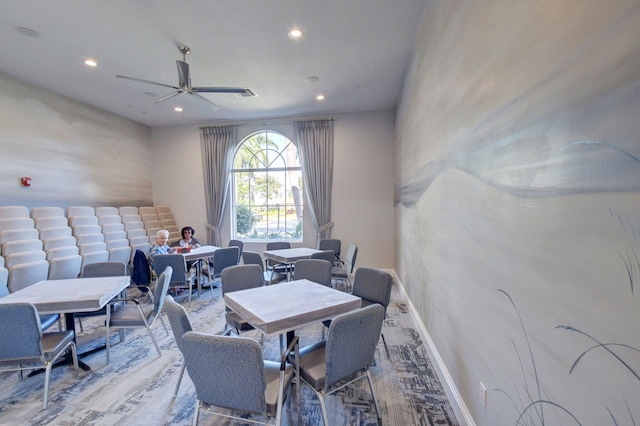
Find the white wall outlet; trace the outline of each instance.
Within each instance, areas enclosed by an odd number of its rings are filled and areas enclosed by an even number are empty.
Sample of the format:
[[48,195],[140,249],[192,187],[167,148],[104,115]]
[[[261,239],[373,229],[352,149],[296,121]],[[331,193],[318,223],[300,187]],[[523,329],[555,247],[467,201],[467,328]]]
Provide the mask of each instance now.
[[486,411],[487,407],[487,390],[485,386],[482,382],[480,382],[479,397],[481,403],[484,410]]

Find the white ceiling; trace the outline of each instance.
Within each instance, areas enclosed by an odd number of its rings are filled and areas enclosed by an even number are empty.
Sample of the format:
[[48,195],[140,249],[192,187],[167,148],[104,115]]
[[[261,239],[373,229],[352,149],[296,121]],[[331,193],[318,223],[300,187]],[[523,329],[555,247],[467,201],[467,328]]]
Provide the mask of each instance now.
[[[0,0],[0,70],[28,82],[152,127],[299,115],[312,115],[392,109],[398,98],[427,0],[67,0]],[[116,78],[119,74],[177,86],[178,76],[175,60],[182,59],[178,45],[186,45],[192,50],[185,60],[190,64],[192,86],[230,86],[252,88],[259,96],[254,98],[238,98],[232,94],[207,94],[203,95],[221,107],[217,112],[185,93],[157,105],[154,100],[173,91],[169,88]],[[300,28],[304,34],[300,40],[291,40],[286,34],[294,27]],[[36,31],[41,35],[36,38],[25,36],[17,30],[22,27]],[[82,63],[89,57],[99,62],[97,68],[89,68]],[[327,98],[321,102],[314,100],[320,92]],[[318,76],[319,82],[308,82],[309,76]],[[185,108],[181,114],[172,109],[179,105]]]

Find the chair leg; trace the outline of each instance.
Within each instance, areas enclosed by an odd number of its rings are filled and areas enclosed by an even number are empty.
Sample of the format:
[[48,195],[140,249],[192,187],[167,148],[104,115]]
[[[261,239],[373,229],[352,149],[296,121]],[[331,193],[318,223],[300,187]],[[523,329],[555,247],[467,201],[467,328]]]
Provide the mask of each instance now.
[[178,392],[181,382],[186,366],[186,364],[183,359],[183,361],[177,383],[175,388],[173,398],[177,397]]
[[46,364],[45,375],[44,391],[43,402],[43,410],[47,408],[48,402],[49,384],[51,371],[53,364],[53,362],[49,362]]
[[109,365],[110,361],[110,318],[111,310],[109,306],[106,310],[106,345],[105,343],[106,351],[106,364]]
[[81,318],[78,318],[78,324],[80,328],[81,333],[84,333],[83,326]]
[[159,357],[161,357],[161,352],[154,335],[153,332],[147,322],[145,320],[145,326],[151,338]]
[[167,336],[170,334],[168,330],[167,326],[161,314],[157,317],[159,317],[161,324],[162,324]]
[[194,415],[193,419],[192,426],[197,426],[199,415],[200,404],[200,400],[196,399],[196,402],[194,411]]
[[390,354],[389,349],[388,347],[383,333],[381,333],[381,336],[385,350],[386,354],[388,359],[390,359]]
[[328,418],[327,413],[326,407],[325,400],[324,396],[322,392],[315,392],[317,393],[320,404],[324,422],[324,426],[329,426]]
[[369,386],[371,392],[375,407],[378,420],[378,424],[381,425],[382,423],[380,410],[379,406],[373,386],[372,381],[372,377],[370,372],[367,368],[366,373],[366,374]]

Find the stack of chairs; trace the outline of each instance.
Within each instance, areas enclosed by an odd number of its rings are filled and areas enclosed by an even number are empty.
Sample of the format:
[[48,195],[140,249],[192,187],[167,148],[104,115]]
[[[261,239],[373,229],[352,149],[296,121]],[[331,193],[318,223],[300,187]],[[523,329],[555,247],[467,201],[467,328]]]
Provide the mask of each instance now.
[[159,220],[160,220],[162,229],[169,230],[169,239],[168,244],[171,245],[171,243],[177,242],[181,239],[181,235],[174,217],[173,214],[168,206],[156,206],[155,209]]
[[123,206],[118,209],[120,214],[131,250],[131,254],[130,263],[133,263],[133,259],[135,255],[135,250],[140,250],[145,253],[148,253],[150,248],[150,243],[141,217],[138,212],[138,208],[134,206]]
[[48,279],[66,279],[77,278],[80,273],[82,262],[82,258],[79,254],[79,249],[77,245],[76,238],[72,236],[72,232],[67,219],[64,214],[64,209],[60,207],[38,207],[31,210],[30,215],[35,223],[35,227],[39,233],[39,238],[43,244],[43,248],[46,254],[46,259],[49,263],[49,270]]
[[88,206],[73,206],[67,208],[67,217],[73,234],[76,238],[80,254],[83,257],[82,268],[91,263],[104,262],[109,261],[109,255],[102,231],[102,227],[99,225],[98,218],[95,214],[95,208]]
[[148,239],[151,244],[155,241],[157,232],[162,229],[162,225],[155,211],[155,207],[149,206],[139,207],[139,214],[144,224]]
[[114,207],[96,207],[96,215],[98,218],[98,222],[102,229],[102,231],[109,255],[109,262],[120,262],[128,265],[131,260],[131,249],[123,223],[118,209]]
[[34,221],[29,215],[29,210],[22,206],[5,206],[0,208],[0,254],[3,258],[3,268],[7,268],[7,288],[9,292],[13,292],[37,282],[48,279],[49,263],[46,259],[46,254],[43,249],[43,243],[38,237],[38,232],[34,225]]

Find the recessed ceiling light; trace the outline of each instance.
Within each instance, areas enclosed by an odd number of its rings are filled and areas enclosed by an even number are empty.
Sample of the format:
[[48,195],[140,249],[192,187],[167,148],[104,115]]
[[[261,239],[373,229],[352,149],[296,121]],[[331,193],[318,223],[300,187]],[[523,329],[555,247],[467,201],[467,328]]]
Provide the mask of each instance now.
[[176,107],[173,109],[177,112],[181,112],[183,111],[182,107],[178,107],[180,106]]
[[36,31],[28,28],[22,27],[18,28],[17,31],[23,35],[34,38],[37,38],[41,35]]
[[321,101],[325,100],[325,96],[321,94],[320,94],[316,96],[316,100]]
[[289,31],[288,36],[293,39],[297,39],[301,37],[302,35],[302,31],[298,29],[291,29],[293,30]]
[[97,66],[97,62],[95,60],[91,59],[88,59],[84,61],[85,65],[92,67],[96,67]]

